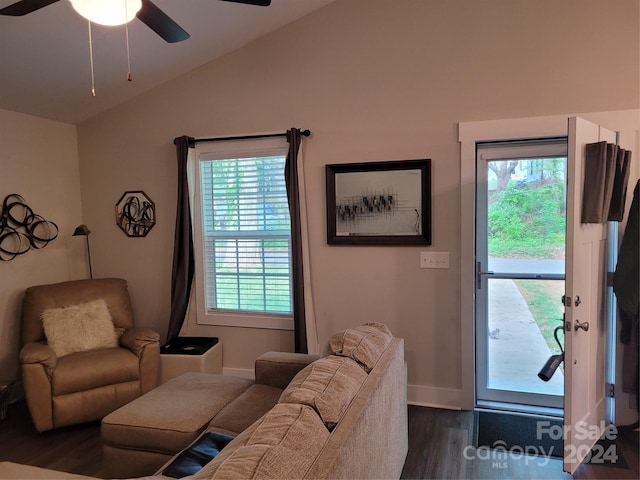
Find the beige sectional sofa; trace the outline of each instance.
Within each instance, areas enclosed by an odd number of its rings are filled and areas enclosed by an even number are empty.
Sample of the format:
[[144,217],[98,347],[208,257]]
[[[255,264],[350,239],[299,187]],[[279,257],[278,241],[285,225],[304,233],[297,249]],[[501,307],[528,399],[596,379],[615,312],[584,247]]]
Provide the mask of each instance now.
[[[255,382],[212,374],[207,384],[207,374],[186,374],[141,397],[103,420],[103,438],[105,445],[105,466],[117,466],[114,477],[149,475],[153,478],[166,478],[163,474],[167,467],[212,431],[235,437],[210,461],[202,460],[203,467],[188,477],[194,479],[255,478],[368,478],[399,478],[408,449],[406,389],[406,369],[403,340],[392,336],[384,325],[367,324],[332,335],[324,354],[320,356],[274,353],[265,354],[256,361]],[[187,405],[174,403],[173,410],[185,412],[184,418],[189,420],[208,397],[217,406],[207,411],[208,421],[199,418],[193,422],[165,418],[164,409],[184,396],[195,395]],[[164,386],[166,391],[164,397],[154,396]],[[178,399],[166,398],[176,394],[167,392],[179,392]],[[155,471],[139,471],[141,465]],[[16,465],[5,465],[15,473]],[[218,388],[222,395],[209,394]]]

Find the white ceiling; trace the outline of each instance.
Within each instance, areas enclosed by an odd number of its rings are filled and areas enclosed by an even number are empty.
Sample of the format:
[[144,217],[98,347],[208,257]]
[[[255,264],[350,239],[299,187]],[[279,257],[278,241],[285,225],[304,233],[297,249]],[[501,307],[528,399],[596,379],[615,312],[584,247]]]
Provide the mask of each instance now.
[[[269,8],[214,0],[152,0],[160,8],[192,36],[188,40],[173,44],[167,43],[136,18],[129,25],[129,36],[132,82],[127,82],[126,28],[92,25],[96,97],[92,97],[88,28],[87,21],[76,13],[68,0],[61,0],[23,17],[0,16],[0,108],[75,124],[229,52],[329,3],[334,0],[273,0]],[[13,4],[17,0],[0,0],[0,8]]]

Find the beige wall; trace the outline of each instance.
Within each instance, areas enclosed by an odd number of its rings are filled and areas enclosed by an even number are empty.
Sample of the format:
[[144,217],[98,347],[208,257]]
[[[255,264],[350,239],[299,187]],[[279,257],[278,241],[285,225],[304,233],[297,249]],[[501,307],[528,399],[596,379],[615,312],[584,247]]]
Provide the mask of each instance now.
[[82,222],[80,190],[80,177],[75,126],[0,109],[0,201],[12,193],[20,194],[35,213],[57,224],[60,230],[59,237],[41,250],[32,250],[7,262],[0,262],[0,380],[10,380],[18,377],[18,354],[20,342],[20,321],[22,294],[28,286],[82,278],[88,274],[85,256],[85,244],[81,238],[71,236],[76,226]]
[[[171,262],[176,195],[174,137],[185,134],[198,137],[281,131],[293,126],[311,129],[313,135],[304,142],[311,235],[311,266],[320,342],[336,330],[367,321],[385,322],[397,336],[405,337],[410,384],[454,400],[461,387],[460,272],[460,164],[457,123],[465,121],[639,108],[638,2],[634,0],[401,0],[340,0],[237,51],[79,125],[78,134],[84,219],[92,230],[95,275],[128,278],[138,322],[166,333],[170,300]],[[328,247],[325,242],[324,164],[409,159],[432,158],[433,208],[433,245],[429,247]],[[255,357],[266,350],[292,348],[290,332],[199,326],[189,322],[185,334],[220,336],[224,346],[224,368],[249,370]],[[156,202],[158,223],[146,238],[127,238],[114,224],[114,204],[125,190],[143,190]],[[419,251],[450,251],[451,267],[447,270],[419,270]]]

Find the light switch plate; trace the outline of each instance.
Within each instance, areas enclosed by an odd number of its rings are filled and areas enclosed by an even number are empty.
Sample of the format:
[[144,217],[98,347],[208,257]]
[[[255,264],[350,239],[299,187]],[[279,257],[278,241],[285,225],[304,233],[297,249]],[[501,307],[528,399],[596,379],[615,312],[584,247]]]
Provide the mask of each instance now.
[[449,252],[420,252],[420,268],[441,269],[449,269]]

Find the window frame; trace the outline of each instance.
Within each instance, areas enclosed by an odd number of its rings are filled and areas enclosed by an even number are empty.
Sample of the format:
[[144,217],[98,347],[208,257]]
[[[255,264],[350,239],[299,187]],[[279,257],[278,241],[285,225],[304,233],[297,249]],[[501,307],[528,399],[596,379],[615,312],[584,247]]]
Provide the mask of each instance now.
[[225,326],[285,330],[293,330],[293,314],[262,312],[253,312],[238,310],[208,309],[206,305],[206,275],[204,250],[205,242],[201,185],[201,161],[270,156],[286,156],[288,149],[288,144],[285,137],[268,137],[266,138],[204,142],[197,143],[195,147],[193,166],[193,177],[190,183],[194,190],[193,201],[195,277],[196,324],[206,325]]

